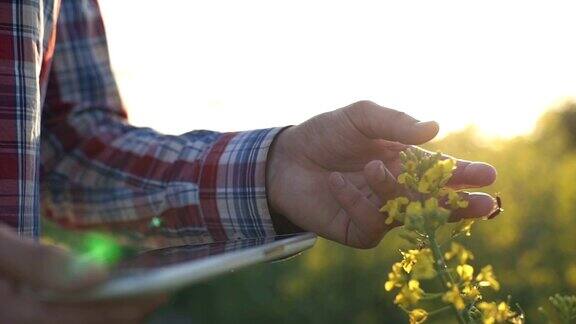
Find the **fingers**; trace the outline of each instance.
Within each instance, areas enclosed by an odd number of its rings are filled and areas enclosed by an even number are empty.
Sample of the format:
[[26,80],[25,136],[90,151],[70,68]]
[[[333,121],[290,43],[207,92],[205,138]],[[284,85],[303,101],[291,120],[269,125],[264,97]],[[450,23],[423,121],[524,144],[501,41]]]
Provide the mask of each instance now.
[[457,189],[466,188],[476,188],[491,185],[496,180],[497,174],[496,169],[492,166],[486,163],[480,162],[473,162],[461,160],[457,160],[457,167],[453,174],[453,175],[448,184],[449,186]]
[[8,282],[0,278],[0,323],[40,323],[69,324],[84,323],[88,324],[95,323],[105,323],[110,324],[119,323],[123,324],[130,323],[142,323],[146,317],[159,307],[168,301],[168,296],[162,295],[132,299],[122,299],[103,302],[82,302],[72,303],[44,302],[36,299],[32,296],[15,291]]
[[387,227],[384,223],[384,219],[376,206],[367,199],[353,184],[348,181],[339,172],[333,172],[330,176],[329,180],[331,192],[349,218],[348,225],[344,230],[344,235],[343,243],[352,246],[362,248],[370,248],[376,246],[381,239],[383,234]]
[[105,273],[102,269],[96,268],[91,268],[80,272],[81,268],[74,271],[72,257],[61,249],[55,247],[42,245],[36,243],[30,240],[20,238],[10,229],[0,224],[0,274],[11,279],[36,288],[50,289],[61,291],[67,291],[79,289],[93,284],[105,278]]
[[375,160],[370,162],[365,166],[364,171],[364,175],[367,182],[371,190],[384,202],[388,199],[394,198],[397,194],[399,188],[396,180],[393,174],[387,169],[382,161]]
[[436,136],[439,130],[439,125],[435,122],[431,121],[427,122],[421,122],[410,116],[405,113],[391,109],[382,107],[370,101],[360,101],[343,109],[345,114],[355,127],[356,129],[369,138],[374,139],[382,139],[390,141],[394,141],[406,144],[421,144],[429,141]]
[[459,209],[453,212],[451,216],[451,221],[457,221],[464,218],[479,218],[487,216],[491,214],[498,207],[493,197],[487,194],[478,192],[472,193],[461,192],[460,195],[469,202],[468,207],[463,209]]
[[[443,159],[452,159],[456,161],[456,169],[454,170],[453,175],[448,183],[449,186],[455,189],[472,188],[477,188],[491,185],[496,180],[497,172],[495,168],[489,164],[481,162],[477,162],[458,159],[448,155],[442,154]],[[412,147],[412,149],[416,149],[424,152],[427,154],[435,154],[433,153],[418,147]]]

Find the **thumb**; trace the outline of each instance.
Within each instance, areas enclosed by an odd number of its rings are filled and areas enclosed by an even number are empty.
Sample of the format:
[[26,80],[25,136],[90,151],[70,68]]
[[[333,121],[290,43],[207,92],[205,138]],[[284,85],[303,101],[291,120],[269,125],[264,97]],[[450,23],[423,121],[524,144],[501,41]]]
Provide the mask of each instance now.
[[383,107],[369,101],[360,101],[344,108],[343,111],[357,129],[370,139],[381,139],[414,145],[422,144],[429,141],[435,137],[439,130],[439,126],[437,122],[433,121],[421,122],[407,114],[403,112],[388,108]]

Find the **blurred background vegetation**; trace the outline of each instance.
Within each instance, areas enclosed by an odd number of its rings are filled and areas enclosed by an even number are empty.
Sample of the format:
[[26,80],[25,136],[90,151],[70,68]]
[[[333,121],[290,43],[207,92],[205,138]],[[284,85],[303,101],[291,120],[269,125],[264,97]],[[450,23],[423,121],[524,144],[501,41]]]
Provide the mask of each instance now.
[[[505,299],[509,295],[525,309],[530,323],[545,321],[536,309],[547,302],[547,297],[555,293],[576,293],[576,138],[576,102],[567,102],[559,108],[552,110],[543,117],[532,134],[507,140],[485,139],[473,127],[450,135],[429,145],[428,149],[439,150],[458,157],[489,162],[499,170],[498,181],[484,191],[501,195],[505,212],[493,220],[477,222],[470,237],[463,241],[475,254],[473,265],[493,265],[503,287],[494,299]],[[392,302],[394,295],[385,293],[383,286],[392,263],[400,258],[398,249],[406,247],[394,231],[385,237],[379,247],[371,250],[355,250],[321,239],[313,249],[289,261],[261,265],[220,277],[184,290],[175,295],[169,304],[154,315],[158,322],[171,318],[194,323],[269,323],[275,321],[285,323],[401,323],[407,321],[406,317]]]

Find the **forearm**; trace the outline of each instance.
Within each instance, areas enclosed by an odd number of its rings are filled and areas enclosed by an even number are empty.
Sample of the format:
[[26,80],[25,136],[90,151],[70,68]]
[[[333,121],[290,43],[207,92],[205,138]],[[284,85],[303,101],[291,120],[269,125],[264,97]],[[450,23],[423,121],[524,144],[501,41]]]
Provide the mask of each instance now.
[[[266,200],[265,169],[269,146],[278,129],[271,129],[237,133],[193,132],[178,136],[169,136],[119,123],[115,126],[106,124],[93,130],[84,130],[87,136],[69,151],[58,151],[52,143],[56,135],[48,136],[43,149],[46,158],[58,157],[44,164],[50,168],[44,170],[42,204],[45,214],[64,225],[79,228],[96,228],[105,227],[118,231],[128,232],[157,246],[219,241],[248,237],[262,237],[274,234]],[[161,228],[151,230],[148,225],[151,217],[160,217],[163,223]]]

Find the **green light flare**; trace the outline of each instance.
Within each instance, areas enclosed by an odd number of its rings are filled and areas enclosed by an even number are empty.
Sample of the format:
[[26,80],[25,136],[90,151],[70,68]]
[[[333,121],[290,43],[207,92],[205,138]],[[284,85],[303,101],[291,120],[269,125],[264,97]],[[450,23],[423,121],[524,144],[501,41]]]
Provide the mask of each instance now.
[[107,235],[100,233],[89,233],[84,237],[79,253],[80,261],[82,262],[93,263],[99,265],[109,266],[117,263],[121,258],[123,254],[123,249],[112,236]]
[[157,228],[161,226],[162,226],[162,220],[158,217],[153,217],[150,222],[149,226],[152,228]]

